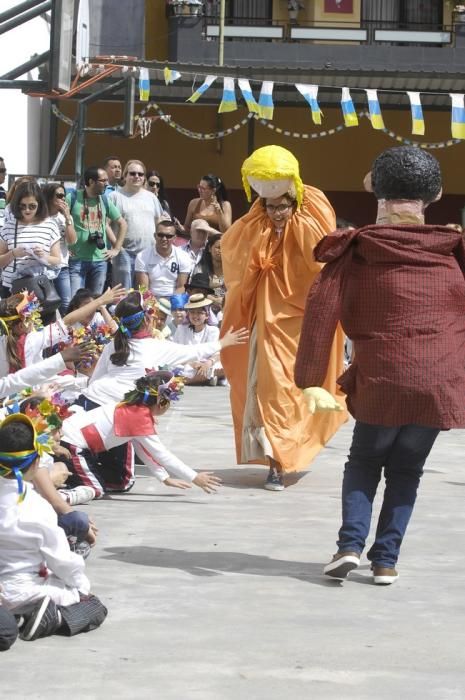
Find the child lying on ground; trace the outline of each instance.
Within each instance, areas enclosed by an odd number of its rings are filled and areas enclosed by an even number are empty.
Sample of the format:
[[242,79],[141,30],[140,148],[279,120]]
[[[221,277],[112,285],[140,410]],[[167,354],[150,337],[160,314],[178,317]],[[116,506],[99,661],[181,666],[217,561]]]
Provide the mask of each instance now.
[[25,617],[19,636],[24,640],[29,641],[55,633],[70,635],[94,629],[100,625],[106,617],[107,611],[98,598],[90,594],[90,584],[85,574],[84,559],[70,551],[64,532],[57,524],[57,517],[51,505],[25,484],[33,478],[38,466],[40,445],[32,422],[26,415],[14,414],[5,419],[0,426],[0,603],[14,613]]
[[[184,489],[190,488],[192,483],[209,493],[215,491],[222,481],[210,472],[198,473],[175,456],[162,444],[156,432],[156,417],[164,414],[168,409],[172,400],[177,400],[182,390],[183,384],[181,377],[174,377],[171,372],[156,371],[138,379],[135,384],[135,389],[125,394],[123,402],[106,404],[87,412],[79,412],[64,420],[62,427],[63,434],[62,441],[74,457],[69,469],[76,469],[76,459],[81,472],[91,471],[98,478],[98,465],[94,455],[131,441],[140,459],[161,482],[168,486]],[[172,478],[169,474],[173,474],[178,478]]]

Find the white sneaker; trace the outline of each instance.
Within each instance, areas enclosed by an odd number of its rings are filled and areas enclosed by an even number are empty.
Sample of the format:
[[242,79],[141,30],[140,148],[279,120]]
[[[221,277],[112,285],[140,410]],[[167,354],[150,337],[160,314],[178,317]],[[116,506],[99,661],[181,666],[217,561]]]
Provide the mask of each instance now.
[[94,499],[96,494],[95,490],[91,487],[82,485],[68,490],[60,490],[59,492],[63,499],[71,506],[73,506],[87,503]]

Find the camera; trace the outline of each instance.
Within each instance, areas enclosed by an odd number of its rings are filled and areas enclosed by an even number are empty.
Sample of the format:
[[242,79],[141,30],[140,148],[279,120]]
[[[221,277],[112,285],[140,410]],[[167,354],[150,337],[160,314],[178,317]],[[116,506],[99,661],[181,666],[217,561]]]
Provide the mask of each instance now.
[[96,246],[99,250],[103,250],[106,246],[103,234],[99,231],[89,233],[88,240],[89,243],[92,243],[96,245]]

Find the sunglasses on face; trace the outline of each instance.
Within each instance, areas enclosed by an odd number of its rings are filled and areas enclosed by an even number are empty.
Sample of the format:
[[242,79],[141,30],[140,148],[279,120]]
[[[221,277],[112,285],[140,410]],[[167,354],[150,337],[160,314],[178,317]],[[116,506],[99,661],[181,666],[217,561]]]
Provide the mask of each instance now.
[[168,239],[166,240],[173,239],[175,236],[175,234],[170,234],[160,233],[156,233],[157,237],[161,239]]
[[158,181],[150,181],[149,179],[148,184],[151,187],[158,187],[160,186],[160,182]]
[[64,200],[65,198],[65,193],[61,192],[55,193],[55,195],[56,198]]
[[4,174],[8,171],[7,170],[6,168],[0,168],[0,174]]
[[38,204],[37,203],[33,204],[20,203],[19,205],[19,209],[22,210],[34,211],[38,208]]
[[128,174],[133,177],[141,177],[141,178],[145,177],[145,174],[143,172],[137,171],[129,171]]

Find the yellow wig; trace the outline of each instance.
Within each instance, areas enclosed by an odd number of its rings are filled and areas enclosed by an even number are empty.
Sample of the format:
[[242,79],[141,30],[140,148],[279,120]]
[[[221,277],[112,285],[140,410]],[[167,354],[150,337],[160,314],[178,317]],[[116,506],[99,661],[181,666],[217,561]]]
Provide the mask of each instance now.
[[254,151],[244,162],[242,166],[241,171],[243,186],[249,202],[251,199],[251,189],[248,177],[250,177],[268,181],[282,179],[292,179],[295,188],[297,205],[300,209],[302,203],[304,186],[300,177],[298,161],[292,153],[283,147],[273,145],[260,148]]

